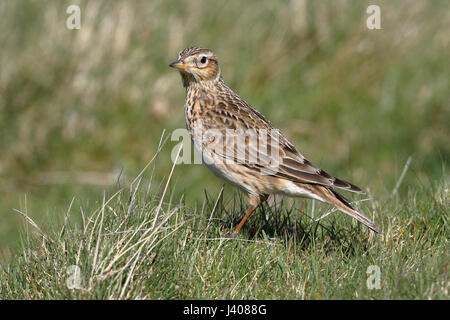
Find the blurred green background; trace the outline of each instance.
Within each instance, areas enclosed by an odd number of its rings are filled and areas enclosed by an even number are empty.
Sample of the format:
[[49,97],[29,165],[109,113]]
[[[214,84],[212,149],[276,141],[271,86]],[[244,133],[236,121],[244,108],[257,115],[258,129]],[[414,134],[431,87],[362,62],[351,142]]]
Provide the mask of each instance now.
[[[8,254],[8,248],[17,241],[24,221],[13,209],[25,210],[43,229],[62,219],[74,196],[74,207],[101,200],[104,192],[131,181],[154,156],[163,128],[169,136],[175,128],[184,128],[184,93],[178,73],[167,67],[184,47],[196,45],[210,48],[218,55],[224,78],[230,87],[269,118],[313,162],[336,176],[347,179],[381,197],[391,192],[408,157],[412,154],[413,160],[400,190],[401,195],[417,184],[427,184],[443,175],[450,155],[450,32],[449,1],[314,1],[310,0],[284,1],[155,1],[57,1],[1,0],[0,5],[0,235],[0,257]],[[176,168],[171,185],[173,197],[184,195],[187,205],[203,200],[205,189],[217,194],[223,183],[201,165],[181,165]],[[163,183],[171,168],[170,154],[175,143],[169,140],[158,157],[155,181]],[[67,6],[77,3],[81,9],[81,30],[66,29]],[[368,4],[378,4],[381,9],[381,30],[369,30],[366,26]],[[235,190],[227,187],[226,198],[232,197]]]

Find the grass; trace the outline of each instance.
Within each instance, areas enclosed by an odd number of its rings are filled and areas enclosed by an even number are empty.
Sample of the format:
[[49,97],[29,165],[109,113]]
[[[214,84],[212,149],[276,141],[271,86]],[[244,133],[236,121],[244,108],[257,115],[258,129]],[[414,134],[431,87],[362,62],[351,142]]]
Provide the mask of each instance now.
[[[366,29],[366,7],[374,1],[295,0],[274,2],[269,0],[213,2],[162,0],[142,1],[70,1],[81,6],[81,30],[66,30],[66,1],[0,1],[0,150],[0,257],[1,261],[0,292],[3,298],[49,297],[122,298],[287,298],[448,298],[448,196],[450,143],[450,65],[448,61],[450,14],[447,1],[380,1],[382,30]],[[192,44],[209,47],[218,55],[226,83],[265,115],[313,162],[331,173],[366,189],[371,198],[357,204],[383,228],[384,234],[377,238],[345,217],[335,213],[313,224],[329,207],[307,201],[285,199],[274,207],[264,206],[247,223],[240,240],[220,240],[247,208],[245,200],[228,186],[220,193],[221,182],[200,165],[179,165],[173,172],[170,157],[175,141],[168,141],[159,153],[160,135],[184,126],[184,95],[178,74],[167,67],[181,49]],[[371,263],[381,266],[382,290],[367,290],[366,269]],[[84,278],[83,289],[70,291],[66,285],[68,266],[79,265]],[[146,180],[137,187],[133,180],[156,153],[158,157],[146,171]],[[50,239],[43,239],[24,216],[28,216]],[[401,175],[409,158],[409,168]]]
[[[175,202],[167,193],[170,177],[160,191],[154,190],[151,180],[142,172],[127,189],[121,188],[95,205],[79,208],[78,214],[82,219],[72,219],[75,210],[71,202],[60,228],[53,228],[48,232],[36,225],[25,211],[17,210],[27,222],[19,253],[11,263],[2,265],[0,273],[0,298],[5,299],[447,299],[449,287],[448,212],[449,191],[448,181],[439,181],[431,189],[423,188],[411,190],[406,200],[402,201],[395,195],[382,201],[371,199],[360,203],[382,228],[382,234],[378,236],[341,214],[334,214],[323,219],[316,219],[330,208],[316,204],[312,209],[306,201],[290,204],[278,203],[262,206],[246,224],[238,239],[231,239],[226,236],[246,210],[246,204],[239,195],[234,195],[228,203],[224,202],[223,190],[214,198],[207,194],[201,206],[188,208],[182,200]],[[370,289],[367,284],[369,267],[376,265],[381,269],[379,289]],[[79,277],[73,278],[77,269]]]

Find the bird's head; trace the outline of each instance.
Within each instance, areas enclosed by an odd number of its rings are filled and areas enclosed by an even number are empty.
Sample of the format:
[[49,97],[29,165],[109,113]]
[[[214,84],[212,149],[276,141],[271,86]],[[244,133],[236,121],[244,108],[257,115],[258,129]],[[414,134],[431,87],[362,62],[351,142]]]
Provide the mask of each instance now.
[[221,72],[216,55],[209,49],[197,47],[191,47],[183,50],[178,54],[178,59],[168,66],[178,69],[182,77],[184,86],[186,87],[193,83],[201,83],[207,81],[218,81],[221,77]]

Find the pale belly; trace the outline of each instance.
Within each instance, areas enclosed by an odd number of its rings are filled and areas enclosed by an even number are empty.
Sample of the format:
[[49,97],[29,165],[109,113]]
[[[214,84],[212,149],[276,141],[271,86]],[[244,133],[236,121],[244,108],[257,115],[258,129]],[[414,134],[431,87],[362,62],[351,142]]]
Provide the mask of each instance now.
[[195,151],[197,153],[202,155],[202,161],[205,166],[217,176],[238,187],[251,194],[259,194],[259,192],[246,183],[242,175],[234,172],[230,166],[236,166],[236,164],[228,164],[224,163],[224,159],[208,151],[203,149],[200,144],[199,139],[196,139],[191,135]]

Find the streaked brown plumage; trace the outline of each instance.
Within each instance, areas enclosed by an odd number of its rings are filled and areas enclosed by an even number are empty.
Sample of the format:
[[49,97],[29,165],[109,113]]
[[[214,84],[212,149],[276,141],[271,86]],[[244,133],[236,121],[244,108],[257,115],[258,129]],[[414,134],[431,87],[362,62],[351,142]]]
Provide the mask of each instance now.
[[211,50],[192,46],[181,51],[177,60],[169,66],[179,69],[186,92],[185,113],[187,127],[197,151],[201,153],[205,163],[214,173],[241,188],[248,194],[250,209],[233,232],[238,232],[247,219],[260,203],[264,202],[270,194],[280,194],[296,197],[306,197],[322,201],[330,204],[364,224],[374,231],[380,232],[372,221],[354,209],[343,196],[336,192],[333,188],[338,188],[362,194],[361,189],[350,183],[330,175],[310,162],[259,112],[248,104],[228,87],[223,80],[217,57]]

